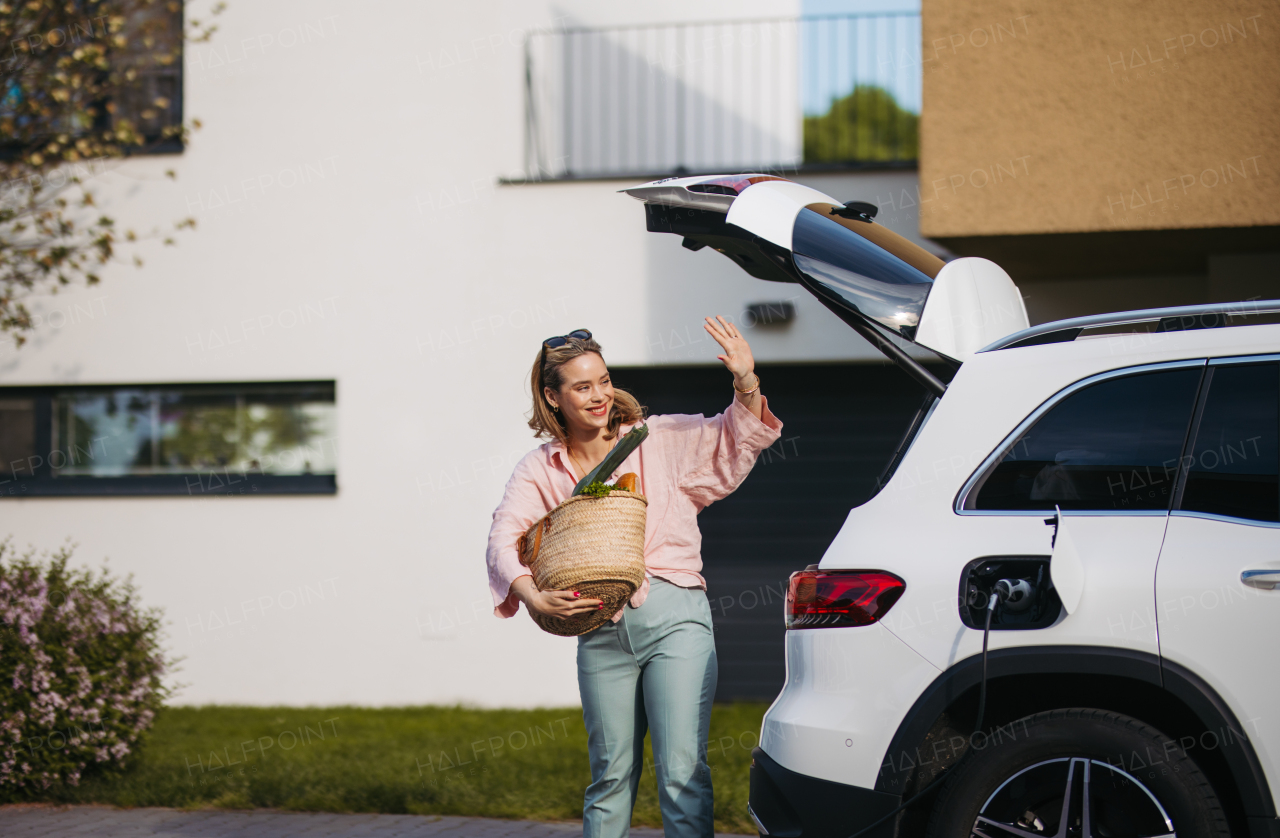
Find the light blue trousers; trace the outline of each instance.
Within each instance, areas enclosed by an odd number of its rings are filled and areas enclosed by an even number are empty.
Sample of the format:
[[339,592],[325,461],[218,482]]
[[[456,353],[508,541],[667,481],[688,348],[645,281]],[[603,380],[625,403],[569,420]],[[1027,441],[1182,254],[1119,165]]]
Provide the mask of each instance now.
[[[711,708],[717,681],[717,661],[709,606],[705,592],[650,578],[650,593],[641,608],[624,607],[624,618],[579,637],[577,668],[593,778],[584,800],[584,838],[624,838],[628,833],[642,771],[651,770],[656,774],[665,838],[713,838],[713,790],[706,755]],[[645,731],[652,731],[653,765],[644,764]]]

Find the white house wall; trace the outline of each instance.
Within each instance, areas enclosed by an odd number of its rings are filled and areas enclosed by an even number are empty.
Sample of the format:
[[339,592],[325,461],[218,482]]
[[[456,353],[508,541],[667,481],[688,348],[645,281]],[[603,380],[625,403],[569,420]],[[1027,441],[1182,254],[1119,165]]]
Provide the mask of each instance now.
[[[491,617],[483,557],[490,516],[515,461],[535,444],[524,422],[528,369],[543,337],[585,326],[596,331],[612,364],[715,363],[716,350],[698,331],[704,313],[739,317],[750,302],[791,299],[799,311],[791,327],[750,331],[760,361],[871,360],[872,352],[798,288],[753,281],[717,253],[683,251],[678,237],[647,234],[640,204],[616,192],[623,182],[498,185],[522,163],[521,52],[515,32],[572,14],[586,24],[634,22],[641,12],[659,21],[793,14],[796,4],[656,3],[641,7],[588,3],[385,3],[273,2],[231,3],[212,44],[191,46],[187,54],[186,113],[206,124],[182,156],[133,159],[97,177],[105,208],[142,232],[192,214],[199,225],[173,248],[144,243],[145,268],[113,267],[99,286],[39,301],[41,327],[28,347],[0,350],[0,385],[337,380],[339,492],[333,496],[221,497],[194,490],[191,497],[7,499],[0,507],[0,532],[43,548],[74,540],[79,561],[133,574],[144,602],[165,609],[172,652],[183,657],[178,702],[539,705],[576,704],[573,642],[543,634],[524,616],[505,622]],[[800,178],[843,199],[914,192],[914,172]],[[885,212],[886,224],[918,240],[913,211]]]

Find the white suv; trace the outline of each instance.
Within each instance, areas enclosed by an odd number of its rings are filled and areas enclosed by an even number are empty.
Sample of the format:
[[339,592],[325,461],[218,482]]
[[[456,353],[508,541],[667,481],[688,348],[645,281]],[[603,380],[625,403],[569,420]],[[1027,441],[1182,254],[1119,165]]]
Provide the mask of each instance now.
[[[1029,328],[1019,293],[1004,271],[983,259],[941,260],[873,222],[875,206],[838,202],[807,187],[761,174],[664,180],[625,191],[645,202],[649,230],[684,235],[687,248],[715,247],[758,278],[800,283],[918,380],[928,393],[873,498],[852,511],[820,563],[792,576],[787,605],[787,682],[767,714],[752,765],[750,807],[762,835],[790,838],[911,835],[1115,838],[1158,836],[1280,836],[1275,791],[1280,779],[1280,679],[1275,649],[1280,629],[1280,325],[1237,325],[1280,310],[1280,302],[1224,304],[1087,317]],[[936,352],[947,372],[916,362],[909,343]]]

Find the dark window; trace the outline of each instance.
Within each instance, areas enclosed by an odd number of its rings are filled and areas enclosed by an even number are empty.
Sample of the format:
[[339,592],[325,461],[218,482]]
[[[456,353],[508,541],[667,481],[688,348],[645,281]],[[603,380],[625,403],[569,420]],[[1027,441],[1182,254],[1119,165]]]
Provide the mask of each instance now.
[[31,398],[0,398],[0,470],[16,474],[29,473],[37,450],[35,435],[35,400]]
[[145,138],[147,145],[137,151],[150,152],[182,151],[181,140],[171,131],[182,124],[183,11],[181,3],[161,3],[135,10],[127,25],[130,35],[125,48],[114,53],[112,59],[117,67],[132,71],[132,81],[122,86],[111,104],[111,120],[117,129],[126,121]]
[[[934,278],[944,263],[878,224],[856,221],[842,224],[808,206],[798,214],[794,225],[792,246],[796,267],[809,278],[835,292],[862,314],[909,338],[913,335]],[[914,258],[915,250],[937,264],[913,264],[928,261]],[[855,225],[866,230],[853,230]],[[926,274],[921,267],[933,271]]]
[[798,214],[793,227],[792,251],[845,269],[852,270],[883,283],[899,285],[910,284],[930,285],[945,264],[941,259],[882,225],[832,216],[825,208],[831,205],[811,204]]
[[[137,5],[119,20],[96,14],[77,15],[72,8],[62,10],[45,25],[9,44],[14,62],[1,83],[0,115],[10,120],[9,131],[0,140],[0,160],[43,149],[53,135],[124,137],[131,127],[141,141],[123,143],[125,154],[182,152],[183,144],[180,132],[183,117],[184,16],[182,3],[164,2]],[[68,96],[42,102],[42,98],[53,94],[66,52],[89,47],[105,49],[105,71],[92,92],[78,88]],[[25,51],[13,45],[26,43]]]
[[1180,509],[1264,521],[1280,521],[1280,368],[1275,364],[1212,368],[1207,386],[1205,405],[1197,427],[1194,446],[1187,460],[1187,480]]
[[336,469],[335,387],[332,382],[303,383],[51,388],[11,388],[0,393],[0,496],[111,494],[191,494],[333,492]]
[[1147,373],[1106,380],[1084,388],[1064,398],[1023,434],[971,492],[965,507],[980,510],[1052,510],[1056,505],[1065,510],[1115,511],[1167,510],[1202,371],[1199,367]]

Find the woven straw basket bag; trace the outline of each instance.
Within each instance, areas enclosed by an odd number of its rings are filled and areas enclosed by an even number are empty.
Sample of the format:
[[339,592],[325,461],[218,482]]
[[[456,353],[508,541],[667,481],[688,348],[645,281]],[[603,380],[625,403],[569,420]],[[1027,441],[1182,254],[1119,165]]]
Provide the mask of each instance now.
[[544,631],[561,636],[582,635],[608,622],[628,601],[645,579],[644,546],[647,500],[642,494],[616,490],[604,497],[578,495],[568,498],[536,523],[520,538],[517,545],[521,563],[529,567],[539,591],[579,591],[582,597],[603,600],[603,609],[565,619],[537,616],[533,618]]

